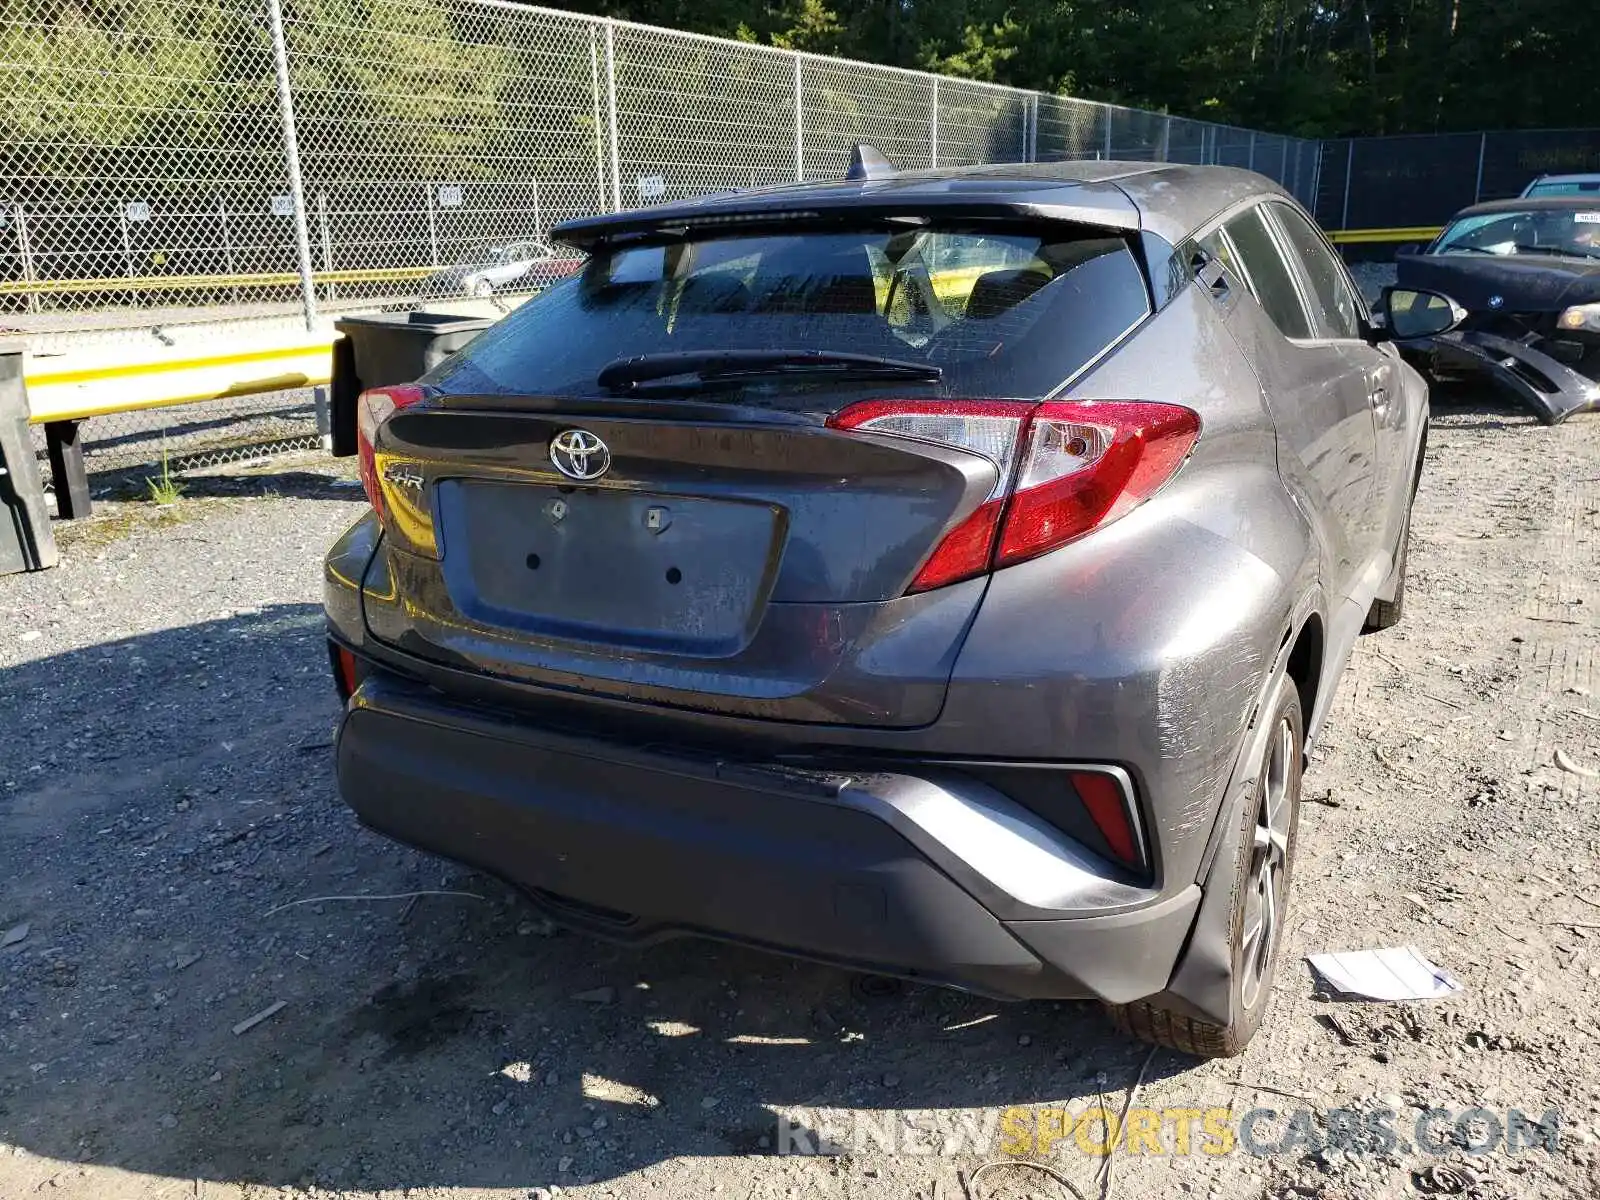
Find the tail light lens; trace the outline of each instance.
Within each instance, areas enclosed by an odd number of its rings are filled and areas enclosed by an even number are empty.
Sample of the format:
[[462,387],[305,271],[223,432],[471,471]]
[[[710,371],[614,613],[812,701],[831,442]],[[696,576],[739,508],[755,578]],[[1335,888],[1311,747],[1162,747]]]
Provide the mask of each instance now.
[[1173,476],[1194,447],[1200,428],[1198,415],[1185,407],[1160,403],[1132,402],[1054,402],[1041,405],[1031,416],[1026,433],[1027,443],[996,557],[998,567],[1040,555],[1120,517],[1152,495]]
[[376,462],[375,444],[378,428],[394,412],[421,403],[426,395],[421,388],[413,385],[402,385],[368,390],[359,395],[356,406],[357,432],[360,478],[369,502],[381,518],[387,518],[387,509]]
[[1200,433],[1199,415],[1184,407],[1154,402],[1059,401],[1052,402],[886,400],[849,406],[829,420],[832,427],[905,437],[983,454],[998,467],[998,481],[988,498],[941,541],[911,584],[910,592],[927,590],[1044,554],[1114,520],[1148,498],[1172,477],[1191,451]]

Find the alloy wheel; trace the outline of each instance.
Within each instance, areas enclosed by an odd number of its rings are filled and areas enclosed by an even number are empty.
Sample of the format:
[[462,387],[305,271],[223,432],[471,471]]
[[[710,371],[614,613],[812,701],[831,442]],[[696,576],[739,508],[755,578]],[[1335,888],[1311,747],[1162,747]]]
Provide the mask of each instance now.
[[1288,850],[1293,814],[1295,732],[1287,717],[1281,719],[1270,737],[1258,779],[1256,813],[1243,917],[1241,999],[1246,1010],[1254,1006],[1264,985],[1269,980],[1284,908]]

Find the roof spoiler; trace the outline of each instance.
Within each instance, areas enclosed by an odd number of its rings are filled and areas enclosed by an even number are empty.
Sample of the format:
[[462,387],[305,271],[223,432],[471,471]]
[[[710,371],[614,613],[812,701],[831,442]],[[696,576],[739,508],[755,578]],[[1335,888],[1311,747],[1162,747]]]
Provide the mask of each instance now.
[[890,160],[871,145],[863,143],[856,143],[853,148],[850,162],[845,179],[853,181],[879,179],[893,177],[898,173]]

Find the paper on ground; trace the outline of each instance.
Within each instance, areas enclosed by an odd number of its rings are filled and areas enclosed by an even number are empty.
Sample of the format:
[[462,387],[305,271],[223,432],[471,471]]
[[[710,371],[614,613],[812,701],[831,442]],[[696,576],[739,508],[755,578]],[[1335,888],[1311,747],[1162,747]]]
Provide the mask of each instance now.
[[1450,973],[1435,965],[1413,947],[1315,954],[1306,957],[1311,966],[1336,991],[1373,1000],[1389,1001],[1443,998],[1461,991],[1463,987]]

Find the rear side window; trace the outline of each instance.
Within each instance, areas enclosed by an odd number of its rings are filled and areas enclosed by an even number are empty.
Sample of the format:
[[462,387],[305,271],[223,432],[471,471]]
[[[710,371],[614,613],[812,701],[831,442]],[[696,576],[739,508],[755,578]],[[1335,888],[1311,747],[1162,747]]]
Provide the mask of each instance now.
[[1314,319],[1323,337],[1353,339],[1360,336],[1360,323],[1356,296],[1343,268],[1321,235],[1299,211],[1285,204],[1273,204],[1273,209],[1291,245],[1301,258],[1311,287]]
[[[943,372],[937,384],[918,386],[915,395],[1034,398],[1051,392],[1149,313],[1148,291],[1142,269],[1122,235],[1074,226],[1011,226],[980,229],[928,226],[911,230],[880,225],[856,231],[802,229],[775,234],[711,237],[597,250],[579,276],[529,301],[440,367],[428,382],[454,394],[604,395],[595,378],[614,359],[662,353],[750,349],[848,352],[936,366]],[[766,378],[741,384],[744,402],[772,402],[822,385]],[[905,384],[879,380],[851,386],[852,394],[904,390]]]
[[1285,336],[1293,338],[1311,338],[1313,334],[1294,279],[1259,209],[1253,208],[1228,222],[1225,226],[1251,283],[1253,292],[1269,317]]

